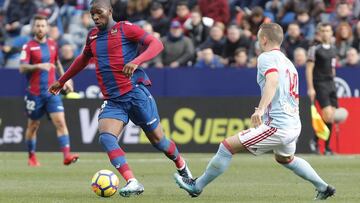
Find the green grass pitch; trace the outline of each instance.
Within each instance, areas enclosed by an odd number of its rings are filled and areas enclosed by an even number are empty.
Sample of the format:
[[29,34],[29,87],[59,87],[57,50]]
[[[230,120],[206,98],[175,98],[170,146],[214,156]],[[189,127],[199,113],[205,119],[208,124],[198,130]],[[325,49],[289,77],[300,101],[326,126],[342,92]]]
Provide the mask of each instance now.
[[[0,152],[0,202],[88,202],[162,202],[166,203],[177,202],[205,202],[209,203],[216,202],[287,202],[312,202],[315,194],[313,186],[293,174],[287,169],[278,165],[270,154],[258,157],[242,154],[234,156],[231,166],[226,173],[217,179],[205,189],[199,198],[190,198],[185,191],[179,189],[173,179],[172,175],[175,171],[174,165],[159,153],[127,153],[127,159],[136,176],[145,185],[145,192],[139,197],[124,198],[116,194],[109,198],[102,198],[95,195],[91,190],[90,186],[91,178],[95,172],[101,169],[109,169],[115,172],[109,162],[105,153],[80,153],[81,158],[79,162],[70,166],[62,166],[62,157],[60,153],[37,153],[42,166],[38,168],[31,168],[27,166],[26,153],[10,153]],[[322,177],[337,188],[337,195],[326,202],[360,202],[360,156],[333,156],[329,157],[309,155],[298,155],[309,161]],[[203,171],[213,154],[184,154],[194,175],[198,176]],[[120,184],[124,185],[122,178]]]

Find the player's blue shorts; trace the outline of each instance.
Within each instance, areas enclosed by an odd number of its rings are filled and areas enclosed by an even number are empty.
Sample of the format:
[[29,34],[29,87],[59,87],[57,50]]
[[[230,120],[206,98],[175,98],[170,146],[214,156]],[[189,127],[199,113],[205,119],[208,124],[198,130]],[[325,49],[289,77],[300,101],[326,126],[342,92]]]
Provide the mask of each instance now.
[[25,97],[25,105],[26,113],[29,118],[33,120],[38,120],[43,116],[45,112],[49,114],[52,113],[59,112],[63,112],[64,110],[63,104],[60,96],[58,95],[54,95],[48,94],[36,96],[28,93]]
[[110,118],[120,120],[126,124],[129,122],[129,118],[135,124],[139,126],[146,132],[150,132],[154,130],[158,126],[160,119],[155,101],[151,94],[145,86],[141,85],[136,85],[131,91],[122,96],[118,98],[109,100],[105,100],[101,108],[101,111],[99,115],[99,120],[105,118]]

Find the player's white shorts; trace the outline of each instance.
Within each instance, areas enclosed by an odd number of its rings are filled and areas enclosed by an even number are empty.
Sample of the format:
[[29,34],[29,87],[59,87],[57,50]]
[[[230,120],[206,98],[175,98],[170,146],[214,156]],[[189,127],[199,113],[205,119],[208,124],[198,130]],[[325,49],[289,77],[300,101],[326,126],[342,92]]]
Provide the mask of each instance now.
[[294,154],[296,150],[296,145],[297,139],[300,134],[301,126],[297,128],[291,129],[280,129],[272,127],[263,124],[256,128],[252,128],[243,131],[238,134],[240,141],[245,148],[249,151],[255,155],[259,155],[272,150],[276,154],[283,156],[289,156]]

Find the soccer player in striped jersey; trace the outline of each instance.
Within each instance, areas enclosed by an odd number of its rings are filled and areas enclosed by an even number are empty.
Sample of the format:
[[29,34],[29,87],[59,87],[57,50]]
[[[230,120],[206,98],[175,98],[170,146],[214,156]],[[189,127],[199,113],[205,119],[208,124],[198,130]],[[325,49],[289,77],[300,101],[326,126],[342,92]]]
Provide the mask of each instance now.
[[[48,29],[49,25],[46,17],[38,15],[34,17],[32,22],[33,26],[34,38],[24,45],[21,54],[21,59],[20,72],[26,75],[27,83],[26,94],[25,99],[26,111],[28,118],[25,140],[29,154],[28,165],[31,166],[39,166],[40,164],[35,155],[37,131],[40,125],[40,118],[46,113],[48,114],[55,127],[60,147],[64,157],[63,164],[68,165],[77,161],[79,155],[70,153],[70,147],[69,134],[65,120],[64,109],[60,96],[49,94],[48,87],[55,81],[56,77],[55,69],[57,69],[59,74],[63,76],[64,72],[58,57],[58,48],[56,42],[47,38]],[[73,89],[71,81],[70,81],[64,85],[64,90],[68,91],[72,91]]]
[[[128,196],[141,194],[144,190],[143,185],[136,179],[125,158],[125,154],[118,144],[118,139],[122,130],[127,123],[131,120],[142,128],[153,146],[164,153],[170,159],[174,162],[178,171],[182,176],[191,177],[190,171],[181,155],[180,155],[174,142],[166,137],[161,126],[156,104],[154,99],[146,87],[152,83],[146,74],[139,66],[144,62],[150,60],[160,53],[163,49],[162,43],[153,36],[147,33],[138,26],[125,21],[117,22],[113,21],[111,4],[109,0],[95,0],[91,2],[90,14],[96,26],[89,32],[84,50],[76,59],[63,76],[50,87],[49,91],[54,94],[58,93],[65,83],[68,80],[82,70],[88,63],[92,57],[95,62],[97,79],[103,95],[104,100],[99,117],[99,142],[107,153],[112,164],[119,172],[127,183],[119,192],[121,196],[129,197]],[[137,49],[140,44],[146,48],[140,55]]]
[[296,143],[301,130],[301,125],[299,113],[298,75],[297,71],[291,61],[280,51],[280,47],[283,40],[283,31],[280,25],[273,23],[264,23],[260,28],[258,35],[259,44],[263,52],[259,57],[257,66],[258,70],[257,77],[257,81],[261,90],[261,98],[258,106],[251,117],[251,121],[254,127],[227,138],[220,145],[218,151],[209,163],[204,173],[198,179],[192,179],[175,174],[174,176],[178,185],[189,193],[193,197],[198,197],[206,185],[207,185],[227,169],[231,161],[233,154],[242,151],[249,151],[255,155],[259,155],[269,151],[273,151],[277,162],[283,166],[291,170],[297,175],[313,184],[318,192],[315,199],[326,199],[335,194],[335,188],[323,181],[309,163],[303,159],[294,155],[296,148]]

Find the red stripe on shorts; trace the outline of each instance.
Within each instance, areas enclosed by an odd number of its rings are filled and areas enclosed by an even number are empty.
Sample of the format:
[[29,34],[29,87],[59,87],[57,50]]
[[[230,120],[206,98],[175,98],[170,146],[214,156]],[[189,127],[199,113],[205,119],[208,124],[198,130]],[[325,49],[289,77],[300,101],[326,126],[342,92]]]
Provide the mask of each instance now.
[[250,147],[248,146],[255,145],[257,143],[258,143],[274,134],[277,130],[277,129],[272,127],[268,130],[264,132],[245,142],[245,147]]

